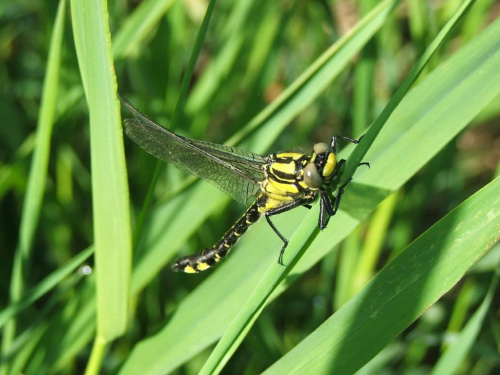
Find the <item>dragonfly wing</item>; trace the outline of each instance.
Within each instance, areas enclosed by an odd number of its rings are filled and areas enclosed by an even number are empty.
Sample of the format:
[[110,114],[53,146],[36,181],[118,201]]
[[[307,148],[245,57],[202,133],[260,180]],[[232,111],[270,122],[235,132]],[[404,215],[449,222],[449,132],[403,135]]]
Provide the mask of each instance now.
[[253,196],[259,189],[258,183],[265,178],[264,166],[267,162],[265,157],[232,147],[194,140],[180,136],[168,130],[140,113],[128,103],[124,101],[125,105],[131,110],[135,117],[124,122],[127,135],[150,154],[171,164],[183,171],[206,180],[236,200],[246,204],[248,199]]

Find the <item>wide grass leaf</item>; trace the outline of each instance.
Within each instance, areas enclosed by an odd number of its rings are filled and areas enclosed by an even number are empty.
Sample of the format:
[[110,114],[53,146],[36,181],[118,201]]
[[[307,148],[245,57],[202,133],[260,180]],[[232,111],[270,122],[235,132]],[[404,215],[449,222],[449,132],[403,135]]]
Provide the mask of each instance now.
[[107,342],[123,334],[127,326],[127,314],[129,303],[129,286],[131,263],[131,236],[129,199],[120,111],[116,94],[116,79],[113,68],[106,2],[98,0],[89,0],[81,2],[72,1],[71,6],[76,49],[84,88],[89,109],[91,142],[92,184],[92,191],[96,269],[97,281],[96,285],[97,297],[97,330],[99,343]]
[[396,258],[376,275],[368,285],[315,331],[266,371],[265,374],[301,374],[306,373],[325,374],[329,373],[342,374],[350,374],[355,372],[387,345],[445,293],[452,288],[476,261],[499,240],[500,210],[500,178],[497,178],[438,222],[411,244]]

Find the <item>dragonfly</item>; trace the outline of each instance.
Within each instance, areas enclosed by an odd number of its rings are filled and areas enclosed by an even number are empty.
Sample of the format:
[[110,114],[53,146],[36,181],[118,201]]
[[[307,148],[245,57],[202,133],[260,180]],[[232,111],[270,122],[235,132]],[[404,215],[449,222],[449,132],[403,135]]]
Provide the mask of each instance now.
[[185,256],[177,260],[171,268],[175,271],[182,271],[188,273],[198,273],[208,269],[225,258],[238,240],[260,217],[264,216],[267,222],[283,243],[277,262],[283,266],[283,255],[289,241],[281,234],[271,220],[272,216],[303,206],[310,209],[312,203],[319,199],[320,207],[318,226],[322,231],[326,227],[330,219],[337,212],[344,189],[348,182],[339,188],[336,197],[331,191],[332,184],[338,178],[340,169],[346,160],[336,160],[337,141],[341,139],[357,144],[359,140],[344,136],[333,136],[328,144],[324,143],[315,143],[311,155],[293,151],[279,152],[264,156],[238,148],[184,137],[165,128],[142,113],[126,100],[120,97],[122,103],[134,117],[124,120],[125,133],[136,143],[148,153],[174,166],[184,172],[206,180],[234,199],[245,204],[253,200],[246,211],[216,244],[193,255]]

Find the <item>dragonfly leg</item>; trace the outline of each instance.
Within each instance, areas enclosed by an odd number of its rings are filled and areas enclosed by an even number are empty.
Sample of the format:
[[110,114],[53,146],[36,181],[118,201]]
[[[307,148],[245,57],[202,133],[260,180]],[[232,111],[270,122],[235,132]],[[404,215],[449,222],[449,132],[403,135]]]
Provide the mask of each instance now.
[[280,252],[278,259],[278,264],[284,266],[284,264],[282,260],[284,252],[288,244],[288,240],[281,234],[275,226],[270,219],[270,215],[265,214],[265,216],[268,223],[273,230],[283,242],[283,246]]
[[265,214],[266,220],[270,226],[273,230],[283,242],[283,246],[280,252],[278,259],[278,264],[283,265],[283,256],[286,248],[288,244],[288,240],[281,234],[275,226],[270,219],[270,215],[271,216],[285,212],[299,206],[304,206],[309,209],[311,208],[310,203],[315,199],[299,199],[301,200],[292,201],[287,204],[277,208],[268,210]]

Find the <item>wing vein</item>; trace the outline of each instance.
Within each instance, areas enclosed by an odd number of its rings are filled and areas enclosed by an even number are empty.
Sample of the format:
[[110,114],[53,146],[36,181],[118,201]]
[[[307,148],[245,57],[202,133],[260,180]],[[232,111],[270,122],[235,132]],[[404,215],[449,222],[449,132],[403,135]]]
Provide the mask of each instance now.
[[260,189],[259,184],[266,177],[264,169],[267,159],[263,156],[233,147],[195,140],[175,134],[141,113],[131,105],[127,100],[121,99],[123,103],[135,118],[124,120],[126,134],[150,154],[171,164],[181,170],[206,180],[233,198],[244,203]]

